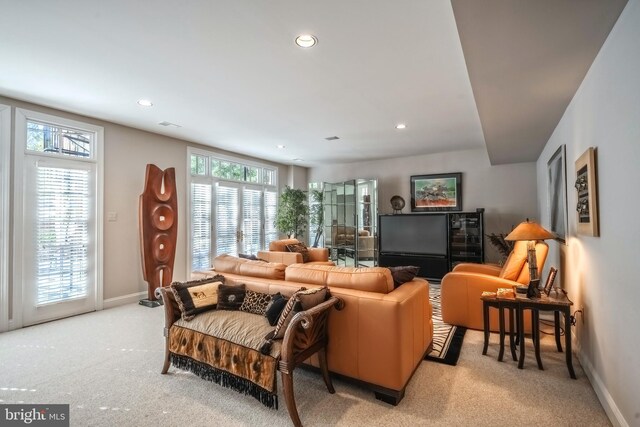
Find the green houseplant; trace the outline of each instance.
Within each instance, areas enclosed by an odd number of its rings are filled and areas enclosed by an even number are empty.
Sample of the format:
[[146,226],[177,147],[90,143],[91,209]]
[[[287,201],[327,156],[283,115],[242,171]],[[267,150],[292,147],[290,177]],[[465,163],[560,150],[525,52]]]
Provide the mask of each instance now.
[[296,238],[305,231],[309,209],[307,203],[307,197],[304,191],[286,186],[280,196],[274,225],[278,231],[286,235],[290,238]]

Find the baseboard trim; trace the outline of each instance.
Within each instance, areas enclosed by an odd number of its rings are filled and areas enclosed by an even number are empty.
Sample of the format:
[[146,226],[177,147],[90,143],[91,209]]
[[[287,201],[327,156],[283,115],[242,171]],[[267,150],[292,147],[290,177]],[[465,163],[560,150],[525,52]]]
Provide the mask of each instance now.
[[141,299],[147,296],[147,291],[143,291],[135,293],[107,299],[103,300],[103,309],[107,309],[126,304],[137,302]]
[[583,369],[593,388],[609,419],[614,426],[625,427],[629,427],[629,423],[625,419],[605,385],[589,359],[580,348],[579,346],[575,346],[578,357]]

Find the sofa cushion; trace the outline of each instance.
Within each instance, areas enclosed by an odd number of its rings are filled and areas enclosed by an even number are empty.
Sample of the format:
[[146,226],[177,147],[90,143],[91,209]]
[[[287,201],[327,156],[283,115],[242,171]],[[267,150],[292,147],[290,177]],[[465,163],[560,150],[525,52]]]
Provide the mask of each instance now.
[[516,281],[520,275],[524,265],[527,260],[527,244],[523,241],[518,241],[514,246],[514,248],[507,258],[499,275],[499,277],[507,280]]
[[218,288],[225,280],[224,276],[220,275],[216,275],[202,279],[185,282],[174,282],[170,285],[170,289],[173,294],[181,314],[182,319],[189,322],[197,314],[215,308],[218,301]]
[[244,311],[250,313],[261,315],[264,315],[267,307],[271,301],[272,297],[270,294],[263,293],[259,292],[255,292],[251,290],[246,290],[245,296],[241,306],[240,307],[240,311]]
[[236,285],[226,285],[222,284],[218,286],[218,298],[217,309],[222,310],[239,310],[244,300],[246,292],[246,287],[244,284]]
[[225,254],[216,257],[213,262],[216,272],[223,273],[229,273],[254,277],[260,277],[270,279],[284,280],[285,272],[286,265],[279,263],[274,263],[244,259]]
[[287,267],[285,273],[285,280],[289,281],[307,283],[313,285],[335,287],[380,293],[388,293],[394,290],[394,281],[388,268],[379,267],[363,268],[329,266],[325,265],[294,264]]
[[299,243],[295,244],[290,244],[286,246],[289,252],[300,253],[302,257],[302,262],[304,263],[309,262],[309,253],[308,249],[304,243]]

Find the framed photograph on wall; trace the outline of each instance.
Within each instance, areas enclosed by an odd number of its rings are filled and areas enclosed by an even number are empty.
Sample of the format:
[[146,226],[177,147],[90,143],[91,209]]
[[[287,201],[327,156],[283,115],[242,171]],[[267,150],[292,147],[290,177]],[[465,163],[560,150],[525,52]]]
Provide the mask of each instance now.
[[411,212],[462,211],[462,173],[447,173],[445,174],[419,175],[411,176]]
[[568,227],[567,204],[566,175],[565,150],[565,145],[561,145],[550,158],[547,164],[548,198],[549,230],[555,234],[557,240],[566,243]]
[[576,178],[575,186],[577,193],[577,198],[578,202],[576,207],[577,217],[577,233],[590,236],[599,236],[598,217],[597,187],[596,158],[596,151],[593,147],[589,147],[575,162]]

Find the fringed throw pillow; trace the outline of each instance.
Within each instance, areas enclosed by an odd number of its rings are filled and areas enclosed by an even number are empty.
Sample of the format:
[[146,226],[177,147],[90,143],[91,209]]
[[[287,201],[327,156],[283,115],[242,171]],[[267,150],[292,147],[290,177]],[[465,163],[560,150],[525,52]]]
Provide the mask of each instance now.
[[267,319],[271,327],[272,326],[276,326],[278,320],[288,300],[283,296],[279,293],[273,294],[271,300],[266,309],[264,315]]
[[246,292],[246,288],[245,284],[235,285],[223,285],[225,284],[219,286],[218,291],[218,300],[217,309],[222,310],[239,310],[244,300]]
[[265,315],[267,307],[271,301],[272,295],[259,292],[255,292],[250,290],[247,290],[243,301],[240,307],[240,311],[261,315]]
[[218,287],[224,283],[225,279],[221,274],[204,279],[185,282],[173,282],[169,287],[173,295],[180,310],[182,319],[186,321],[192,320],[196,314],[215,308],[218,301]]

